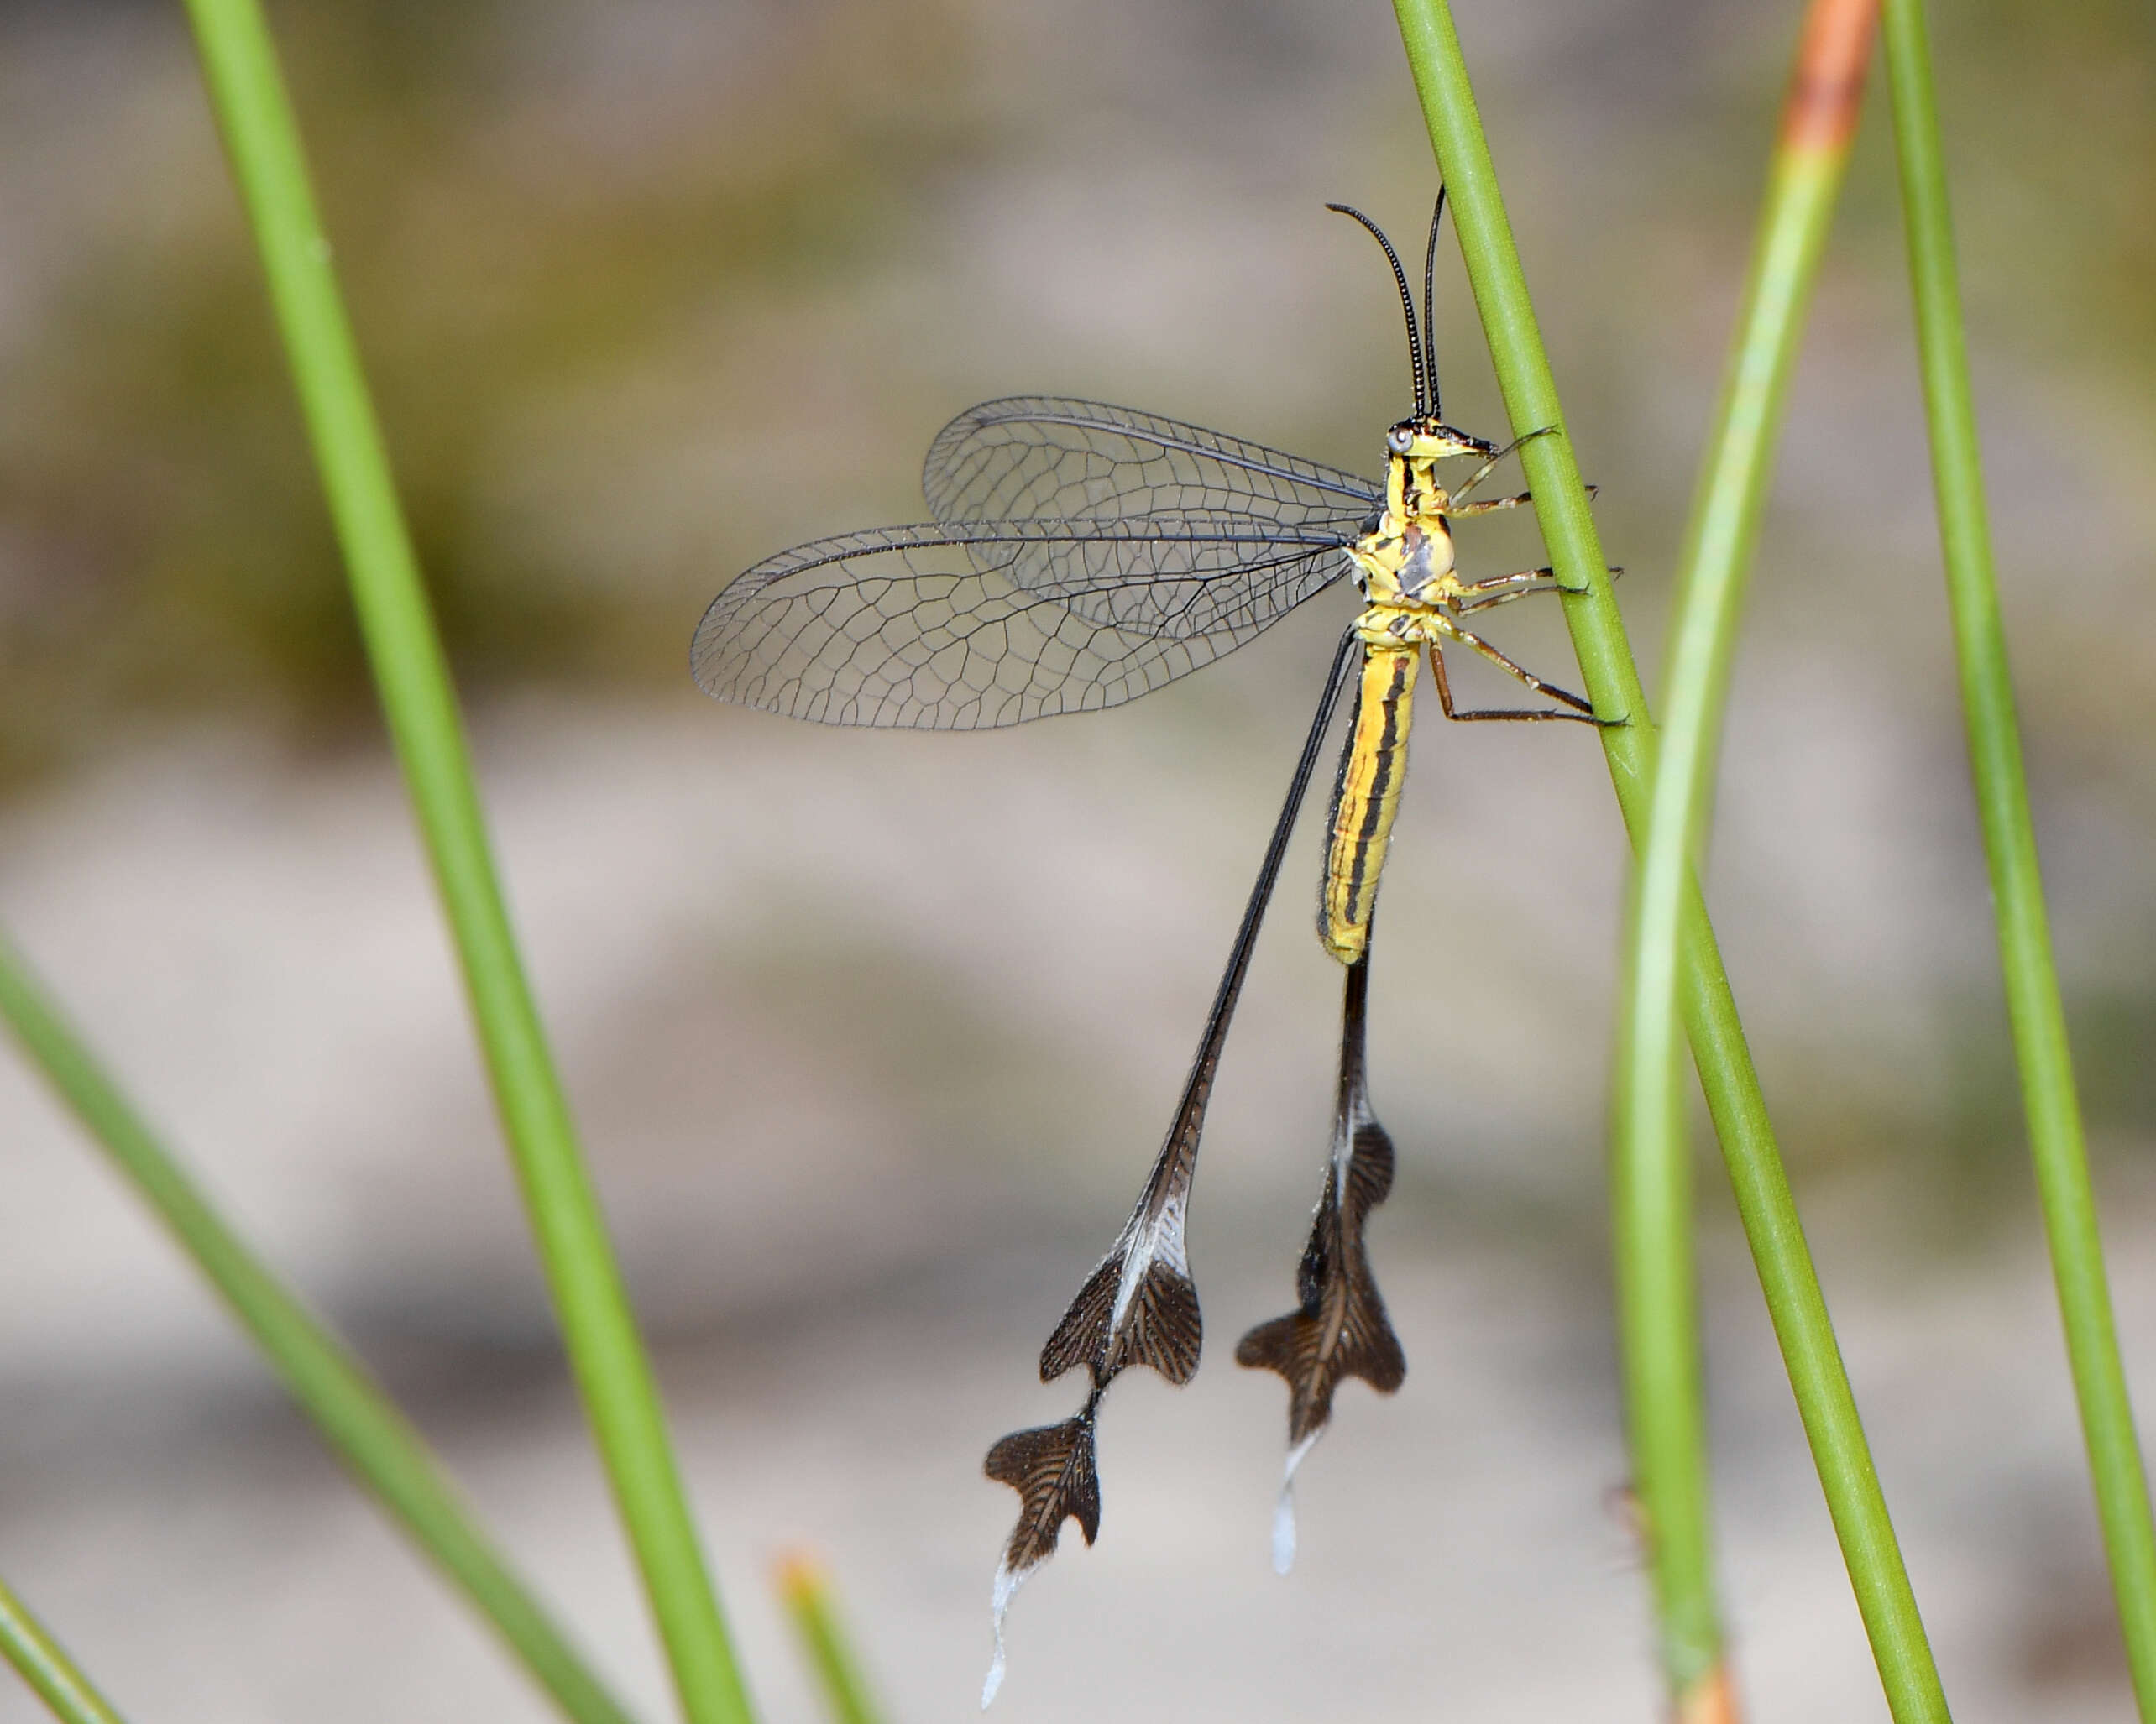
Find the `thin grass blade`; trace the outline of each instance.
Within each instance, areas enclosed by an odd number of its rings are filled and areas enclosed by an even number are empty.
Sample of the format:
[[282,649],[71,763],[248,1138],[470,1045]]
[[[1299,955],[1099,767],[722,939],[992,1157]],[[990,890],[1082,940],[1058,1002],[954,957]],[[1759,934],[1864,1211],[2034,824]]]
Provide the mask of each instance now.
[[[1680,914],[1679,1006],[1774,1328],[1896,1724],[1937,1724],[1949,1714],[1706,909],[1688,870]],[[1565,423],[1448,7],[1443,0],[1394,0],[1436,157],[1450,192],[1469,279],[1515,435]],[[1656,740],[1568,436],[1537,436],[1521,452],[1588,692],[1602,717],[1625,720],[1599,733],[1622,814],[1636,848],[1649,816]]]
[[258,0],[187,0],[209,93],[264,263],[272,302],[345,562],[368,654],[456,944],[495,1094],[571,1362],[685,1711],[694,1724],[744,1724],[751,1711],[691,1518],[657,1391],[509,921],[490,852],[453,691],[408,535],[308,180],[297,131]]
[[1614,1250],[1635,1481],[1650,1537],[1666,1676],[1678,1717],[1733,1716],[1714,1580],[1709,1469],[1693,1259],[1690,1149],[1684,1105],[1677,999],[1683,901],[1709,801],[1738,625],[1793,363],[1856,123],[1876,0],[1812,0],[1805,18],[1729,359],[1678,570],[1656,774],[1636,868],[1614,1067],[1612,1167]]
[[229,1226],[178,1160],[169,1152],[6,940],[0,935],[0,1013],[31,1060],[212,1284],[353,1474],[484,1617],[563,1712],[577,1724],[631,1724],[631,1719],[482,1529],[422,1440],[360,1363]]
[[2005,630],[1998,595],[1960,298],[1949,203],[1922,0],[1886,0],[1884,29],[1939,521],[1975,791],[1991,884],[1998,945],[2033,1159],[2102,1531],[2140,1717],[2156,1721],[2156,1545],[2144,1467],[2118,1348],[2023,763]]
[[821,1563],[805,1553],[794,1553],[779,1564],[775,1583],[804,1653],[817,1680],[830,1724],[881,1724],[884,1715],[876,1703],[838,1612],[829,1574]]
[[98,1691],[58,1643],[5,1583],[0,1581],[0,1650],[55,1716],[66,1724],[122,1724],[121,1716]]

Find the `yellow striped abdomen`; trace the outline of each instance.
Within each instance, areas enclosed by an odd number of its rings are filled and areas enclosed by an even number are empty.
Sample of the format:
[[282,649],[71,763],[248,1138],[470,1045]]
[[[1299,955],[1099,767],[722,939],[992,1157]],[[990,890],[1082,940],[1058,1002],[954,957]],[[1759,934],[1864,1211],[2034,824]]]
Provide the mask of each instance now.
[[1327,949],[1344,964],[1359,961],[1366,949],[1377,890],[1405,774],[1414,687],[1421,655],[1416,646],[1373,644],[1367,648],[1351,732],[1332,801],[1318,930]]

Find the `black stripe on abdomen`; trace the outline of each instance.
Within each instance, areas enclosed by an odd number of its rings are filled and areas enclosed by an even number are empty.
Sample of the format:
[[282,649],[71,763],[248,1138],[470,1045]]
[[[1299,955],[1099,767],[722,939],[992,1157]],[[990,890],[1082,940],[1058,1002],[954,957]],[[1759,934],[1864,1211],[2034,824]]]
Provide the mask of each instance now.
[[1415,650],[1373,649],[1366,657],[1353,723],[1335,788],[1321,903],[1320,933],[1327,948],[1342,963],[1354,963],[1363,953],[1406,768],[1406,746],[1411,719],[1413,685],[1420,656]]

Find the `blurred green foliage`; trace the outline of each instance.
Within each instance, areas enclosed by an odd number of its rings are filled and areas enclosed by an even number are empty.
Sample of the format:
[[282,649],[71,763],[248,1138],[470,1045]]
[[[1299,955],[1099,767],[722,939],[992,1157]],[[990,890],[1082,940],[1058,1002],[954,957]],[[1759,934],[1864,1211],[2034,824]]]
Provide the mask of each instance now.
[[[748,76],[694,103],[594,88],[573,8],[337,2],[276,13],[341,269],[385,422],[413,531],[459,674],[469,687],[531,676],[673,677],[695,606],[716,583],[704,562],[633,581],[600,564],[618,522],[602,520],[573,546],[520,530],[508,468],[534,424],[688,347],[717,376],[763,329],[743,306],[785,301],[862,267],[921,174],[967,140],[949,89],[963,74],[962,41],[934,0],[849,3],[760,19]],[[7,352],[0,431],[0,509],[12,570],[0,598],[0,776],[60,760],[120,711],[203,706],[325,739],[371,708],[359,647],[259,282],[219,160],[201,150],[171,159],[172,177],[71,256],[36,341]],[[620,426],[589,426],[595,443],[620,437]]]

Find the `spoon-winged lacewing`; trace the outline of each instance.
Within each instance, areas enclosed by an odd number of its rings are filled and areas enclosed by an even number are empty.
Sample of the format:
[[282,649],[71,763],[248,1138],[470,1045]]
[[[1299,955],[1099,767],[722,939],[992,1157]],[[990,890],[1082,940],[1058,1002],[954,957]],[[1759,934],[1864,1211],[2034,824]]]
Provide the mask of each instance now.
[[[1415,396],[1414,413],[1388,430],[1379,482],[1147,412],[1059,397],[1007,397],[971,408],[934,437],[923,475],[931,523],[843,534],[784,551],[742,573],[713,601],[693,636],[692,672],[716,698],[824,724],[965,730],[1109,708],[1146,694],[1242,645],[1346,576],[1364,606],[1342,636],[1169,1131],[1129,1220],[1070,1305],[1040,1355],[1044,1382],[1083,1367],[1086,1397],[1072,1418],[1006,1436],[989,1450],[985,1470],[1022,1499],[992,1586],[996,1650],[982,1704],[1001,1683],[1003,1617],[1016,1587],[1053,1552],[1066,1518],[1092,1543],[1100,1514],[1094,1428],[1103,1392],[1124,1367],[1143,1363],[1180,1386],[1197,1370],[1202,1325],[1184,1241],[1186,1208],[1213,1078],[1261,922],[1338,699],[1352,681],[1355,694],[1331,803],[1318,919],[1321,943],[1347,970],[1337,1110],[1323,1189],[1298,1270],[1296,1309],[1243,1336],[1238,1363],[1279,1372],[1289,1387],[1288,1456],[1274,1531],[1274,1565],[1285,1572],[1294,1550],[1293,1476],[1329,1420],[1335,1387],[1352,1377],[1391,1392],[1405,1366],[1367,1259],[1363,1225],[1393,1181],[1394,1149],[1368,1100],[1363,1049],[1369,942],[1377,890],[1404,780],[1416,682],[1426,655],[1447,719],[1599,722],[1588,702],[1536,678],[1464,624],[1472,614],[1557,588],[1548,567],[1469,581],[1457,569],[1451,521],[1529,504],[1529,494],[1468,500],[1521,438],[1503,449],[1443,423],[1430,337],[1442,190],[1429,231],[1421,322],[1398,253],[1368,217],[1337,204],[1383,246],[1403,304]],[[1443,654],[1448,644],[1482,656],[1551,704],[1522,708],[1456,708]],[[1440,483],[1437,463],[1471,457],[1479,463],[1457,487]]]

